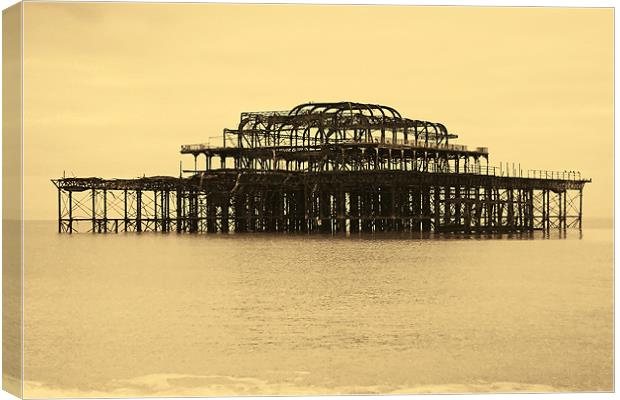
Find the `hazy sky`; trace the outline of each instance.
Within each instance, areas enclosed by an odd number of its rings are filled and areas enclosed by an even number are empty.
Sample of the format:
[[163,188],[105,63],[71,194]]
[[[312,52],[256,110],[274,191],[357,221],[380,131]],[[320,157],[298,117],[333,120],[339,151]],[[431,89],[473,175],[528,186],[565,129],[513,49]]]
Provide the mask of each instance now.
[[238,124],[240,111],[288,109],[299,103],[347,100],[387,104],[411,118],[441,122],[460,137],[456,143],[490,147],[491,163],[520,162],[523,169],[580,170],[595,181],[585,190],[585,216],[611,217],[613,186],[613,10],[605,9],[372,6],[228,5],[201,4],[25,3],[25,42],[24,59],[25,205],[26,219],[56,219],[56,192],[49,179],[67,174],[76,176],[125,177],[178,174],[179,159],[190,165],[193,158],[179,155],[180,144],[203,142]]

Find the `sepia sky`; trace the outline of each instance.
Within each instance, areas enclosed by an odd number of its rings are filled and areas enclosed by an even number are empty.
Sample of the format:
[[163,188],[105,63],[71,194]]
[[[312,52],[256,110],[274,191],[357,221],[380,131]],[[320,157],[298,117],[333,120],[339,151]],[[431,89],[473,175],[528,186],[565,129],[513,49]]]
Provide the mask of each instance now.
[[24,15],[24,90],[25,216],[29,219],[56,219],[56,191],[49,180],[65,173],[69,176],[134,177],[148,175],[178,175],[179,159],[191,166],[193,158],[179,155],[180,144],[207,142],[219,145],[223,127],[236,128],[241,111],[284,110],[302,102],[349,101],[378,103],[392,106],[409,118],[441,122],[460,136],[456,143],[489,147],[491,163],[516,162],[524,169],[580,170],[594,181],[585,189],[585,217],[612,218],[613,165],[613,9],[269,5],[81,3],[26,3]]

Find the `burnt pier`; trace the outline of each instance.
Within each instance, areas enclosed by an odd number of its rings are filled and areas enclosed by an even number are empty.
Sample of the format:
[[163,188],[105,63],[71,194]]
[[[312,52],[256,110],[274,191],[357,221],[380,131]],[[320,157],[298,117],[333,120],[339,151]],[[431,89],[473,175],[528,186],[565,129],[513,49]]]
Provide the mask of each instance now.
[[472,148],[452,143],[457,137],[442,124],[405,118],[393,108],[381,105],[342,102],[301,104],[288,111],[243,112],[237,129],[224,129],[221,147],[204,144],[183,145],[180,152],[190,158],[193,169],[182,171],[179,177],[147,177],[132,179],[66,178],[52,180],[58,190],[58,231],[66,233],[81,232],[148,232],[314,232],[331,233],[392,232],[481,233],[509,233],[582,227],[583,189],[590,180],[573,171],[524,170],[514,165],[490,166],[488,148]]

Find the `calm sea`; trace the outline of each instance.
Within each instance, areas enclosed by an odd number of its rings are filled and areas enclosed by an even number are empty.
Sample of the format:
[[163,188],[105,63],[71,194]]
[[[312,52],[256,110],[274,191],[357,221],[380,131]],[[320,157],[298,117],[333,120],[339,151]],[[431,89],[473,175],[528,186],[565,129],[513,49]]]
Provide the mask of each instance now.
[[133,234],[57,234],[54,222],[34,222],[26,224],[25,311],[25,396],[145,396],[372,393],[551,391],[612,391],[613,307],[612,229],[601,229],[568,232],[568,238],[544,237],[422,239],[388,236],[347,238],[316,236]]

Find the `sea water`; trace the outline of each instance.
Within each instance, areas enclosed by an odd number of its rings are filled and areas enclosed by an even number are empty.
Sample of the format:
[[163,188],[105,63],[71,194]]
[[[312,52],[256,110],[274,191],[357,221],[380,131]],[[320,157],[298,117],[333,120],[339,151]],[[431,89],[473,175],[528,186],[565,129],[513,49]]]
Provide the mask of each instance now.
[[172,233],[58,234],[54,222],[27,222],[25,235],[24,352],[26,397],[276,395],[308,394],[605,391],[613,390],[613,247],[612,229],[569,230],[565,239],[553,230],[547,238],[539,232],[531,236],[416,238],[409,235],[339,236],[268,234],[193,235]]

